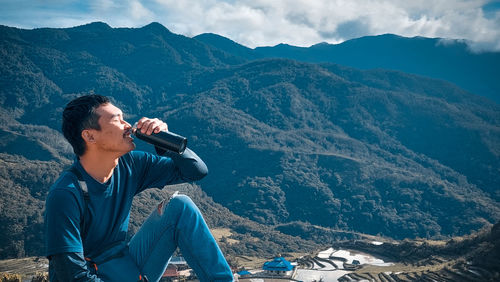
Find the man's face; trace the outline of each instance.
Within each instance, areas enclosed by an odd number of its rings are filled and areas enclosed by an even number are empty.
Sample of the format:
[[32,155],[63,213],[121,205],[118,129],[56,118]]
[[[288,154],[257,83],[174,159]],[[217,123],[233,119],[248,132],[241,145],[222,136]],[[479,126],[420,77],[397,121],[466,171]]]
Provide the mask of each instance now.
[[135,147],[130,131],[131,125],[124,120],[122,111],[111,103],[103,104],[96,109],[96,113],[100,116],[98,122],[102,130],[94,130],[93,135],[94,133],[95,144],[100,151],[107,152],[115,152],[120,156],[134,149]]

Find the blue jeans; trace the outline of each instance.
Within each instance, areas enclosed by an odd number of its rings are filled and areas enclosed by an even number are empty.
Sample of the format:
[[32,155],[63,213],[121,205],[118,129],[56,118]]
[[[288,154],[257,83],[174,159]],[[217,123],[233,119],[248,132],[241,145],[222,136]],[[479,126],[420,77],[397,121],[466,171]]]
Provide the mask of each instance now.
[[138,271],[150,281],[158,281],[164,272],[173,253],[179,247],[185,259],[201,281],[233,281],[233,276],[230,268],[205,222],[199,210],[189,197],[184,195],[173,196],[169,201],[163,201],[150,215],[130,241],[124,257],[111,260],[99,266],[99,276],[103,276],[104,280],[109,279],[118,281],[118,272],[123,271],[124,276],[127,271],[130,273],[125,275],[135,277],[129,281],[137,281],[133,272],[131,264],[135,264]]

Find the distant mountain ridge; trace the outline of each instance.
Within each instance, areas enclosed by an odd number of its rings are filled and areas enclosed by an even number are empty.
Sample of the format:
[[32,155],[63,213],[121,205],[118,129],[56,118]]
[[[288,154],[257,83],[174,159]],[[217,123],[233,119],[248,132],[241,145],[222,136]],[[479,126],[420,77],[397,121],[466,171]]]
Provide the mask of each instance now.
[[[465,234],[500,220],[500,174],[500,105],[444,81],[385,69],[363,70],[331,63],[308,63],[290,59],[248,58],[244,47],[233,53],[202,41],[174,34],[159,24],[153,23],[142,28],[111,28],[102,22],[72,28],[23,30],[0,25],[0,161],[3,165],[0,171],[0,222],[11,228],[0,235],[0,249],[16,250],[41,238],[41,217],[45,193],[61,169],[73,160],[70,149],[59,132],[62,109],[68,101],[85,93],[97,93],[110,96],[131,122],[142,116],[159,117],[168,122],[170,130],[188,136],[189,144],[207,163],[210,173],[199,185],[213,200],[238,215],[268,226],[319,226],[333,230],[377,234],[394,238],[451,236]],[[152,150],[146,144],[136,141],[140,149]],[[225,40],[223,45],[232,46],[233,42]],[[28,168],[30,174],[23,174],[22,168]]]
[[201,34],[193,38],[229,53],[251,60],[259,58],[287,58],[306,62],[319,63],[333,63],[361,69],[384,69],[401,71],[449,81],[475,94],[486,97],[500,104],[500,81],[497,68],[500,63],[500,52],[488,52],[478,53],[472,52],[464,41],[448,39],[416,37],[410,38],[389,34],[374,36],[368,36],[350,40],[337,44],[320,43],[309,47],[298,47],[285,44],[281,44],[271,47],[259,47],[251,49],[218,35],[210,34]]

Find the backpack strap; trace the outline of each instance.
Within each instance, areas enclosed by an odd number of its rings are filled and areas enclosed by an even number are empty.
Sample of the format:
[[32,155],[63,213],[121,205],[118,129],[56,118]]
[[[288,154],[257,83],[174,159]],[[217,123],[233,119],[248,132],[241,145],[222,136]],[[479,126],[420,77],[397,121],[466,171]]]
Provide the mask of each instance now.
[[85,202],[88,203],[89,199],[90,199],[89,196],[87,185],[81,173],[75,166],[71,166],[68,170],[68,171],[73,173],[77,178],[81,189],[82,190]]
[[[84,210],[84,214],[80,222],[80,231],[82,235],[84,230],[85,224],[85,218],[88,213],[88,209],[90,198],[87,185],[80,171],[73,165],[67,170],[67,171],[73,174],[77,177],[78,181],[78,185],[81,191],[82,191],[83,197],[85,204]],[[95,270],[96,274],[98,270],[98,266],[90,257],[85,257],[85,259]],[[101,264],[112,259],[121,257],[124,255],[123,251],[115,255],[110,257],[105,260],[99,263]],[[139,281],[148,282],[147,277],[139,273]],[[105,249],[106,250],[111,247],[115,246],[117,244],[113,244]],[[103,250],[101,253],[105,251]]]
[[85,225],[85,217],[87,213],[90,200],[90,198],[87,185],[80,171],[73,165],[67,171],[73,174],[77,177],[80,190],[82,191],[84,202],[84,211],[83,216],[80,222],[80,232],[83,233]]

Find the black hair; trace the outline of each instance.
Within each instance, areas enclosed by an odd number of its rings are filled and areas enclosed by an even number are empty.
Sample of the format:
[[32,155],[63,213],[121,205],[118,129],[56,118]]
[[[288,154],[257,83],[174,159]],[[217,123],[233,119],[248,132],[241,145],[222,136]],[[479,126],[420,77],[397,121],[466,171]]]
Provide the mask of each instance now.
[[100,126],[98,122],[100,116],[96,112],[96,110],[100,105],[110,103],[110,99],[104,96],[93,94],[79,97],[69,102],[63,112],[62,127],[62,131],[65,138],[66,138],[73,148],[74,153],[78,156],[84,155],[86,149],[85,142],[81,135],[82,131],[86,129],[92,129],[101,130]]

